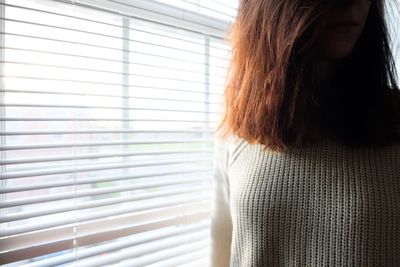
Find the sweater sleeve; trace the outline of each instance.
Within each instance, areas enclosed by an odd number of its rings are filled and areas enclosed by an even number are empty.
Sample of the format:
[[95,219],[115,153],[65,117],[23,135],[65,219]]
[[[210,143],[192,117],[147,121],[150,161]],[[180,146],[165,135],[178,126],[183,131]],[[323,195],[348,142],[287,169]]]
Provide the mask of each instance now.
[[228,149],[226,141],[224,139],[216,138],[214,145],[214,162],[213,173],[214,171],[213,180],[213,190],[211,232],[210,262],[209,267],[229,267],[230,263],[232,226],[229,196],[229,182],[227,169],[228,165]]

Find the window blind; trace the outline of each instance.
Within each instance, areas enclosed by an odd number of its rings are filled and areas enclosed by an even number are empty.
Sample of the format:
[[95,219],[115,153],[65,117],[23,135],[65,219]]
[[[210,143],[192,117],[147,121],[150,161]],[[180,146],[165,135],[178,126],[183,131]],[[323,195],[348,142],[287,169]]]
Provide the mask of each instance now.
[[[72,1],[52,0],[0,0],[0,56],[1,70],[0,127],[1,148],[0,259],[0,263],[9,266],[195,266],[205,266],[208,254],[213,150],[213,133],[220,114],[220,103],[229,53],[229,48],[224,40],[224,32],[234,16],[234,6],[223,1],[79,0]],[[211,2],[221,8],[206,7]],[[230,10],[226,15],[217,10]]]
[[395,62],[395,66],[397,67],[397,79],[400,83],[400,32],[399,28],[400,22],[400,0],[396,0],[394,1],[389,1],[385,2],[386,6],[386,14],[388,21],[388,28],[390,36],[391,46],[391,47]]

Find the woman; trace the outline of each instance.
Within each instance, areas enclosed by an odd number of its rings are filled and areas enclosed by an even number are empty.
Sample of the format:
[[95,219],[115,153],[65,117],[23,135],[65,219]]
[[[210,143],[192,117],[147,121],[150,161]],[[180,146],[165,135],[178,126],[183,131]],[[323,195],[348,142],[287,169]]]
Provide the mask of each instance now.
[[388,41],[388,33],[384,18],[384,0],[364,0],[241,0],[236,20],[231,29],[232,55],[227,84],[224,95],[224,115],[217,130],[222,129],[222,134],[216,138],[214,169],[214,193],[211,234],[211,267],[241,266],[400,266],[400,95],[395,76],[395,68]]

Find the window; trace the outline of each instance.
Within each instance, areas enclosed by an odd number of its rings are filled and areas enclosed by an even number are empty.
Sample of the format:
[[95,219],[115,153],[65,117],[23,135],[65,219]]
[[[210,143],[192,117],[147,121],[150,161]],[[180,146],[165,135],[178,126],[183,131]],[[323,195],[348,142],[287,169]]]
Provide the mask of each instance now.
[[400,21],[400,3],[397,1],[390,1],[386,2],[387,8],[387,14],[389,23],[388,23],[390,35],[391,35],[391,41],[393,54],[394,56],[395,64],[397,68],[397,79],[400,83],[400,33],[399,29]]
[[81,0],[74,1],[38,0],[1,0],[1,101],[0,105],[1,145],[0,264],[11,266],[102,266],[117,264],[124,266],[179,266],[204,266],[208,255],[213,147],[213,131],[218,118],[220,97],[230,50],[224,40],[224,31],[233,17],[234,5],[229,10],[229,16],[205,7],[202,2],[214,2],[222,6],[229,6],[223,1],[173,1],[176,5],[167,5],[172,1]]

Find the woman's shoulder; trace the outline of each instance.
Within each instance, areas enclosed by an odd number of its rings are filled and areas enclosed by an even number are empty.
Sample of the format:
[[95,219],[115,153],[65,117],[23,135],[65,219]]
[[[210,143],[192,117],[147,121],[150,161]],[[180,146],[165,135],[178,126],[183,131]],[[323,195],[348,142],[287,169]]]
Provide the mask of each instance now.
[[228,166],[232,165],[231,164],[238,155],[248,143],[243,139],[239,137],[234,133],[229,133],[227,136],[223,137],[217,136],[215,139],[215,143],[218,150],[227,156]]

